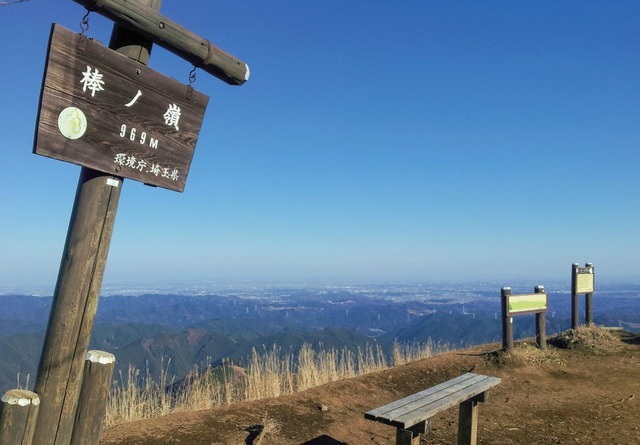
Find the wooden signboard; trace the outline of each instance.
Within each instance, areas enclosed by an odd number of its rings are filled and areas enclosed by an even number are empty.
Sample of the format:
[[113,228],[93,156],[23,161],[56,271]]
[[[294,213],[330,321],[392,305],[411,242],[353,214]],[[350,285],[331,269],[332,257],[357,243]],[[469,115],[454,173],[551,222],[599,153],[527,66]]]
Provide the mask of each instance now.
[[541,349],[546,349],[546,314],[548,306],[548,297],[543,285],[535,286],[533,294],[526,294],[512,295],[510,287],[501,288],[502,335],[503,333],[503,348],[507,351],[513,351],[513,316],[517,316],[525,314],[536,314],[536,344]]
[[592,263],[586,263],[585,267],[581,267],[575,262],[572,266],[572,280],[571,284],[572,288],[571,303],[572,325],[572,329],[577,329],[579,325],[579,307],[578,294],[585,293],[585,323],[590,326],[593,322],[593,311],[592,300],[594,289],[594,284],[595,270]]
[[184,188],[209,97],[175,80],[165,76],[90,39],[54,24],[52,30],[42,91],[33,153],[69,162],[114,175],[181,192]]
[[535,313],[545,311],[547,310],[547,293],[535,293],[533,294],[509,295],[508,300],[508,316],[530,313]]

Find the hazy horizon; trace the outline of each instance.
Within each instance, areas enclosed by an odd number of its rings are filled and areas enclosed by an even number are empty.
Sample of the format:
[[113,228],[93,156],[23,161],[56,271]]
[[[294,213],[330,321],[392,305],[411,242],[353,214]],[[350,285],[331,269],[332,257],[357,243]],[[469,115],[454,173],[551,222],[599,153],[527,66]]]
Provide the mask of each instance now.
[[[571,281],[569,276],[564,279],[535,280],[524,278],[506,278],[502,280],[485,279],[481,280],[404,280],[324,279],[285,280],[269,279],[242,279],[212,280],[204,282],[144,283],[105,283],[101,290],[101,296],[173,295],[208,295],[218,293],[222,294],[240,291],[254,291],[258,293],[276,289],[309,290],[325,290],[329,289],[344,290],[379,290],[386,287],[390,289],[436,290],[449,289],[453,292],[480,292],[495,291],[498,297],[501,287],[511,287],[519,291],[528,292],[538,285],[544,285],[548,292],[565,293],[571,291]],[[55,284],[19,284],[9,285],[0,283],[0,296],[12,295],[53,296]],[[640,291],[640,279],[628,277],[610,278],[603,279],[596,274],[596,284],[595,295],[603,291],[610,293],[619,287]]]

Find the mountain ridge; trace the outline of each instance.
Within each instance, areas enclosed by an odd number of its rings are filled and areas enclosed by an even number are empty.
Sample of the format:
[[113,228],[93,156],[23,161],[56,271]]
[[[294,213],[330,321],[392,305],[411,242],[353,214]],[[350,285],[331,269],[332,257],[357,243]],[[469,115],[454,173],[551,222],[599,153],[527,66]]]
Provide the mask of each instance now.
[[[501,338],[499,298],[484,290],[471,294],[465,290],[463,298],[454,298],[449,288],[440,291],[384,287],[379,289],[339,289],[330,291],[302,289],[270,289],[237,295],[167,295],[111,296],[101,298],[89,348],[109,351],[116,355],[116,376],[127,373],[130,365],[157,380],[163,366],[170,360],[169,374],[179,380],[195,367],[207,360],[216,363],[228,358],[237,363],[245,361],[253,349],[270,348],[274,345],[290,353],[305,343],[341,350],[347,348],[354,351],[371,343],[380,346],[388,356],[395,340],[406,344],[431,340],[436,344],[458,347],[497,341]],[[0,392],[15,387],[17,374],[23,379],[28,374],[34,382],[52,297],[8,296],[0,296]],[[618,326],[624,321],[626,329],[640,328],[631,322],[640,319],[640,309],[635,298],[620,288],[612,288],[611,292],[621,292],[622,297],[607,298],[607,307],[596,297],[594,319],[599,325]],[[548,335],[570,328],[568,295],[551,293],[547,325]],[[534,334],[534,316],[521,316],[514,323],[515,339]],[[194,341],[193,330],[204,331]]]

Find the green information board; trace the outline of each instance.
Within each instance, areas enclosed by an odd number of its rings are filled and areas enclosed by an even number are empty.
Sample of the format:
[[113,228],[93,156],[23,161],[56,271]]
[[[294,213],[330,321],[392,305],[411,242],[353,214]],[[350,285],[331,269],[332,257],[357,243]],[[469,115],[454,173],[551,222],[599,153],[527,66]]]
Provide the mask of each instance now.
[[509,296],[508,303],[508,311],[509,315],[525,313],[541,312],[547,310],[547,293],[535,293],[533,294],[526,294]]

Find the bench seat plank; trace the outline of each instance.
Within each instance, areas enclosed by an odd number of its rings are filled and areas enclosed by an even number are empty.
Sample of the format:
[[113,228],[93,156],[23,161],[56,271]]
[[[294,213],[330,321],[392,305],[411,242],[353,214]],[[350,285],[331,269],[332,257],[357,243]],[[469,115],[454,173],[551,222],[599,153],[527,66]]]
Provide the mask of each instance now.
[[429,419],[439,412],[454,406],[485,392],[500,383],[500,378],[492,377],[470,373],[466,373],[458,377],[420,392],[365,413],[365,418],[405,429],[425,420]]
[[367,412],[365,415],[378,416],[388,418],[396,409],[401,409],[412,402],[425,399],[431,396],[436,395],[442,391],[447,391],[452,386],[459,384],[463,384],[476,375],[471,373],[467,373],[443,383],[437,385],[424,390],[410,396],[404,398]]

